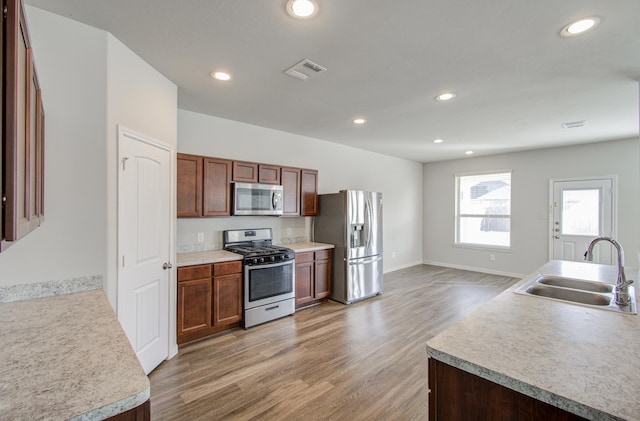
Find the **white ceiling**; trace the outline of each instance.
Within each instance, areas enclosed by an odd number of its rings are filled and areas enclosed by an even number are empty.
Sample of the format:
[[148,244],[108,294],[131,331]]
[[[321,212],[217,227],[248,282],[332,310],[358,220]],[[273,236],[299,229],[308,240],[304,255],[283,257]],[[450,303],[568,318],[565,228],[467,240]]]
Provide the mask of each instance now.
[[[487,2],[460,0],[317,0],[320,10],[314,20],[298,21],[286,15],[284,0],[27,0],[27,3],[110,32],[179,87],[179,108],[356,147],[420,162],[461,158],[470,149],[479,155],[633,137],[639,134],[640,26],[640,0],[492,0]],[[575,38],[561,38],[558,31],[571,20],[594,15],[602,18],[598,28]],[[285,75],[283,71],[306,57],[329,70],[303,82]],[[208,73],[221,69],[230,72],[234,79],[225,83],[213,80]],[[433,100],[437,94],[448,89],[458,93],[454,100],[443,103]],[[586,119],[584,128],[562,129],[562,123]],[[369,122],[360,128],[351,123],[355,116],[364,116]],[[435,137],[446,140],[441,145],[432,144]]]

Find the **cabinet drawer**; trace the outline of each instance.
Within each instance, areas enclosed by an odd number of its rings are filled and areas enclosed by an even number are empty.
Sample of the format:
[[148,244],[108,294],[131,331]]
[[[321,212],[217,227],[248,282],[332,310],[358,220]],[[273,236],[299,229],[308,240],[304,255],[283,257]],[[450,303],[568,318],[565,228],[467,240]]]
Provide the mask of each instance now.
[[179,267],[177,272],[178,278],[178,282],[206,278],[210,278],[212,273],[210,264],[205,265],[199,265],[193,266]]
[[312,262],[314,259],[314,253],[312,252],[303,252],[301,253],[296,253],[295,255],[295,259],[296,263]]
[[242,273],[242,261],[231,261],[233,262],[216,263],[213,265],[214,269],[214,276],[219,276],[236,273]]
[[325,250],[316,251],[315,254],[315,260],[324,260],[331,259],[332,255],[332,250],[330,249],[327,249]]

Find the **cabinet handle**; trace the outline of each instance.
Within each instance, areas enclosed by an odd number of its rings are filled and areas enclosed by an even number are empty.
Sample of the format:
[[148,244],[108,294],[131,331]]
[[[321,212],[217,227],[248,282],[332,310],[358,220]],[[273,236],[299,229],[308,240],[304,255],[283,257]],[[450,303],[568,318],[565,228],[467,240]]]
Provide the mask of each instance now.
[[165,270],[170,269],[174,266],[168,262],[165,262],[162,267]]

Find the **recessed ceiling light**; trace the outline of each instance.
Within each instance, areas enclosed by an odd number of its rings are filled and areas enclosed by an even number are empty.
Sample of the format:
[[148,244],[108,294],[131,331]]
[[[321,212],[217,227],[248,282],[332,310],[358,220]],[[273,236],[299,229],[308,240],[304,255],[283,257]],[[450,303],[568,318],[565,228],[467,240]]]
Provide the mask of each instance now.
[[579,20],[568,24],[561,30],[560,35],[564,37],[571,37],[579,35],[594,28],[599,24],[600,20],[598,17],[587,17]]
[[315,16],[317,13],[318,8],[316,2],[313,0],[288,0],[286,7],[288,14],[294,18],[299,19],[309,19]]
[[230,74],[223,72],[221,72],[217,71],[219,72],[212,72],[211,75],[212,78],[222,81],[227,81],[231,79],[231,78]]
[[368,121],[364,118],[355,118],[353,121],[354,124],[358,125],[362,125],[366,123]]
[[447,101],[451,99],[455,98],[456,94],[451,92],[446,92],[436,96],[435,99],[438,101]]
[[443,139],[437,139],[433,140],[433,143],[439,144],[444,142]]
[[469,150],[464,153],[467,155],[472,155],[474,152],[475,151]]

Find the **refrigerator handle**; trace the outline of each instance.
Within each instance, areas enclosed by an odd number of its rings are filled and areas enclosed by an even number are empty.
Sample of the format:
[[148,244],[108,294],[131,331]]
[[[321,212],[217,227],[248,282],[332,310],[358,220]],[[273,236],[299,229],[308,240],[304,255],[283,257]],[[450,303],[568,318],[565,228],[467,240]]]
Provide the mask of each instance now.
[[371,238],[372,222],[373,217],[372,212],[370,199],[371,198],[367,197],[365,203],[367,221],[366,222],[366,248],[369,249],[370,247]]
[[381,260],[382,256],[378,255],[378,256],[371,257],[364,260],[358,259],[348,259],[350,260],[345,259],[346,262],[347,260],[347,264],[351,266],[356,265],[367,264],[376,262]]

